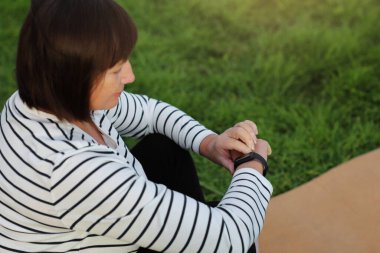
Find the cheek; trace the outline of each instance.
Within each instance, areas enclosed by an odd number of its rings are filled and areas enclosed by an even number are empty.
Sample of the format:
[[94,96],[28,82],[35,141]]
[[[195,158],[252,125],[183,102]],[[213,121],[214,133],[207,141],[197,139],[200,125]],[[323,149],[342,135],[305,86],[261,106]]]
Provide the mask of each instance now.
[[106,83],[105,81],[100,84],[97,85],[92,91],[90,95],[90,103],[93,105],[97,104],[102,100],[103,100],[107,92],[106,91]]
[[108,75],[105,81],[105,84],[106,88],[110,89],[116,85],[114,84],[117,84],[120,79],[120,74],[118,73],[116,74],[114,74]]

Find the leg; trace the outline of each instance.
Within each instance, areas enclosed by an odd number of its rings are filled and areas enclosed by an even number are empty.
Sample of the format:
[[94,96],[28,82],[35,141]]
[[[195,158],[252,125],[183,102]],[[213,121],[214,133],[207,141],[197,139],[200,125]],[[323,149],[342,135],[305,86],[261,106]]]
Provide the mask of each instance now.
[[170,189],[180,192],[197,200],[204,202],[204,197],[199,183],[199,179],[197,175],[195,166],[191,156],[188,151],[184,150],[171,140],[163,135],[155,134],[144,137],[131,151],[132,154],[140,161],[149,180],[166,185]]

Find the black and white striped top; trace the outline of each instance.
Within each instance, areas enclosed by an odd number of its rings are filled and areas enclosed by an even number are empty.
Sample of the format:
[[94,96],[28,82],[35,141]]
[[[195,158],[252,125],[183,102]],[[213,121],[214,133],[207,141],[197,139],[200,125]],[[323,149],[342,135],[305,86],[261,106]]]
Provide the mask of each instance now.
[[93,120],[101,131],[108,146],[98,145],[93,138],[72,124],[60,121],[53,115],[27,107],[16,92],[7,102],[1,114],[0,131],[0,252],[136,252],[139,246],[147,247],[164,252],[245,252],[256,238],[263,224],[266,208],[272,192],[272,185],[254,169],[242,169],[235,173],[230,186],[218,207],[211,208],[184,195],[147,180],[141,165],[132,155],[120,136],[132,136],[139,137],[152,133],[160,133],[169,137],[182,147],[198,152],[201,141],[212,132],[181,111],[166,103],[143,96],[127,93],[122,94],[118,105],[111,110],[93,112]]

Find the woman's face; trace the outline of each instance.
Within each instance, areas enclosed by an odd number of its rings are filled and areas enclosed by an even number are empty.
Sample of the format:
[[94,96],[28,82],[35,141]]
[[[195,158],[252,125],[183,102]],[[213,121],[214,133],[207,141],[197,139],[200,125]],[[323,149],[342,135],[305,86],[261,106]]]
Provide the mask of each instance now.
[[128,61],[121,61],[116,64],[105,72],[104,78],[102,78],[94,84],[94,88],[91,93],[90,98],[90,110],[105,110],[110,109],[116,106],[118,102],[119,97],[123,91],[125,85],[134,82],[135,78],[130,62]]

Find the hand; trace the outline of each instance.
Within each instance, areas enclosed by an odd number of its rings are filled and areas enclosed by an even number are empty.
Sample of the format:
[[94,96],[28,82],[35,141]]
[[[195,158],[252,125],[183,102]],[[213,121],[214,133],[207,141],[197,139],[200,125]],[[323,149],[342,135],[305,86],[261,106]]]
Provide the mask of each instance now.
[[258,134],[258,130],[256,125],[253,121],[246,120],[246,121],[238,123],[233,127],[228,129],[220,135],[210,135],[205,138],[202,142],[200,146],[200,153],[212,161],[228,169],[232,174],[234,171],[234,167],[233,163],[234,159],[233,155],[245,154],[255,150],[255,146],[257,142],[256,134]]
[[[272,150],[269,144],[266,140],[258,139],[257,144],[255,148],[255,152],[260,155],[266,160],[269,155],[271,155],[272,151]],[[260,172],[262,175],[264,169],[263,164],[255,160],[253,160],[239,165],[236,169],[237,170],[241,168],[253,168]],[[243,155],[244,154],[238,154],[237,152],[233,152],[233,155],[232,155],[234,158],[235,159]]]
[[[257,142],[255,146],[254,152],[258,153],[260,155],[266,160],[267,160],[267,157],[271,155],[272,151],[270,144],[265,140],[261,139],[257,139]],[[235,151],[231,151],[231,155],[234,161],[235,160],[245,154],[240,152]]]

